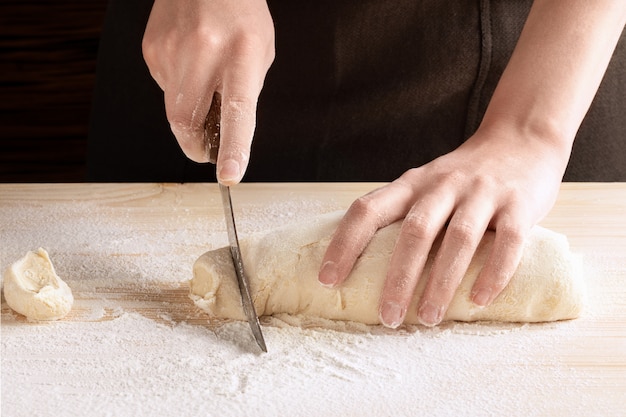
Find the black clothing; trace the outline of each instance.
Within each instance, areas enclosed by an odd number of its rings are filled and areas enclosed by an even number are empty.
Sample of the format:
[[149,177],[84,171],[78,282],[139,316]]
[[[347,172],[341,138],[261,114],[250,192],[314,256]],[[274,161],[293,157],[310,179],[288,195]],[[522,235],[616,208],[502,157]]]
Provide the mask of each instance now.
[[[245,181],[391,181],[406,171],[455,149],[476,130],[500,76],[517,41],[532,0],[320,0],[313,2],[267,1],[276,26],[276,58],[267,75],[259,101],[256,131]],[[162,92],[150,76],[142,56],[141,41],[152,3],[147,0],[111,0],[100,46],[90,137],[88,169],[90,180],[170,182],[215,181],[214,166],[193,163],[184,156],[170,130],[165,115]],[[623,34],[600,90],[578,134],[565,181],[626,181],[626,113],[626,34]]]

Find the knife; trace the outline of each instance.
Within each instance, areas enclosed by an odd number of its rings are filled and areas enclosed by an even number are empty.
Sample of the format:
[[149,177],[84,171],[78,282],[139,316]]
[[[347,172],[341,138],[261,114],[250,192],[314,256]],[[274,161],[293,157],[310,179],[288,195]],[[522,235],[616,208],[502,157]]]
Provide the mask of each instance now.
[[[231,254],[241,296],[243,308],[246,317],[256,341],[262,351],[267,352],[266,346],[259,321],[250,292],[249,282],[245,274],[243,262],[236,229],[231,196],[229,187],[219,184],[225,216],[226,223]],[[210,109],[205,122],[205,144],[209,161],[216,165],[220,142],[221,100],[221,95],[215,91]]]

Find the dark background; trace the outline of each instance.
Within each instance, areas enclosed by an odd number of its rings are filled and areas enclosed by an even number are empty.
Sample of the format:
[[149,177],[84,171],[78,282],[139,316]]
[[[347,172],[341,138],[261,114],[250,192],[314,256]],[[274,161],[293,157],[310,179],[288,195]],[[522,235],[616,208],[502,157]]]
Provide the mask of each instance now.
[[98,41],[106,7],[107,0],[1,0],[0,5],[0,182],[79,182],[85,179],[85,166],[89,117],[94,80]]

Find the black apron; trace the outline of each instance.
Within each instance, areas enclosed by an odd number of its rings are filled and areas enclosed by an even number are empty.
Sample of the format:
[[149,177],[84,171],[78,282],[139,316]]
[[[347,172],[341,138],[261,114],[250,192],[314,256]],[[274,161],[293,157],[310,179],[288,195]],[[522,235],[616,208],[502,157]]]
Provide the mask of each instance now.
[[[475,131],[518,38],[532,0],[392,0],[322,0],[311,2],[268,0],[276,31],[276,58],[267,75],[259,101],[257,123],[249,167],[243,181],[391,181],[406,171],[454,150]],[[214,166],[192,162],[184,156],[170,130],[165,115],[162,92],[150,76],[141,54],[141,41],[152,3],[144,0],[110,0],[100,45],[95,94],[90,128],[88,170],[90,181],[131,181],[172,182],[215,181]],[[624,33],[599,91],[577,137],[565,181],[626,181],[626,115],[626,37]]]

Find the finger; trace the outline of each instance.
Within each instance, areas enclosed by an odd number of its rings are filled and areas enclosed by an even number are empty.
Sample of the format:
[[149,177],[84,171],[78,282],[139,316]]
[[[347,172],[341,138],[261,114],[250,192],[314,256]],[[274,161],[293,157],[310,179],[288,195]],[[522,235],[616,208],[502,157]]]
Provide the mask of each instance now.
[[244,50],[239,58],[233,59],[228,71],[224,76],[222,87],[222,106],[220,151],[218,155],[217,168],[217,178],[223,185],[233,185],[240,182],[247,168],[256,122],[257,101],[261,91],[265,74],[268,68],[265,63],[256,56],[248,56]]
[[322,285],[332,287],[342,283],[348,276],[357,260],[378,229],[388,225],[402,218],[409,209],[413,194],[412,188],[397,181],[373,191],[356,200],[350,207],[337,228],[325,253],[319,275],[319,280]]
[[471,298],[474,303],[479,306],[487,306],[497,297],[506,286],[514,274],[521,259],[525,243],[526,236],[531,226],[525,227],[526,223],[513,220],[518,219],[522,216],[509,215],[505,215],[497,221],[493,245],[487,260],[473,286]]
[[397,328],[403,321],[434,241],[447,220],[454,206],[454,198],[451,193],[436,194],[427,194],[427,197],[412,207],[403,222],[394,251],[392,255],[380,302],[379,313],[381,322],[388,327]]
[[207,162],[206,147],[204,141],[204,134],[205,122],[215,88],[209,79],[199,76],[190,75],[184,77],[179,85],[174,85],[166,87],[164,94],[166,113],[172,131],[185,155],[190,159],[197,162]]
[[459,206],[452,217],[445,232],[441,245],[438,250],[430,272],[427,283],[418,305],[418,318],[423,325],[432,326],[440,323],[455,293],[467,270],[477,248],[487,228],[494,211],[494,206],[483,203],[490,200],[475,195],[469,203]]

